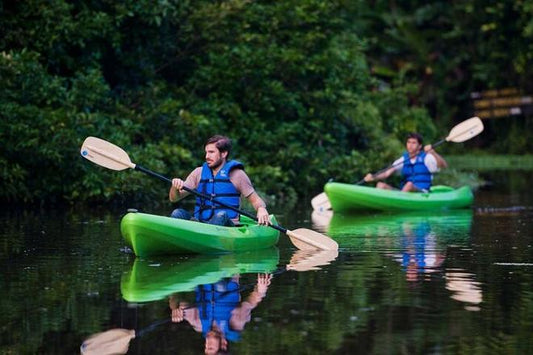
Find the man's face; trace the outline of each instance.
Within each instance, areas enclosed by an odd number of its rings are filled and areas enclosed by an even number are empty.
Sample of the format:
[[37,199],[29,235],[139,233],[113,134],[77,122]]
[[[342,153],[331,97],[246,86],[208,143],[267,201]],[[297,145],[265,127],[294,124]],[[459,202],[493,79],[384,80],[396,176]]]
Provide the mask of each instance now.
[[421,146],[416,138],[408,138],[406,145],[407,152],[408,152],[410,156],[417,154],[418,154],[419,150],[420,152]]
[[209,355],[213,354],[217,354],[220,350],[227,350],[227,340],[222,338],[218,332],[210,331],[206,334],[205,342],[205,346],[204,353]]
[[216,354],[220,349],[220,341],[219,337],[213,336],[208,333],[208,334],[205,340],[205,354]]
[[212,144],[207,144],[205,147],[205,159],[210,169],[215,169],[222,165],[223,164],[228,153],[226,152],[220,152],[214,143]]

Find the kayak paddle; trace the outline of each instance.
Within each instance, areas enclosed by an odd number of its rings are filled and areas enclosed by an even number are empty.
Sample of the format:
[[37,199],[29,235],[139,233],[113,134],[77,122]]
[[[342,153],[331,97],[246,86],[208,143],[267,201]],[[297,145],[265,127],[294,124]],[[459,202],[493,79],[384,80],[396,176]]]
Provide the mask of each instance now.
[[[110,169],[119,171],[129,168],[143,172],[171,184],[173,182],[168,178],[134,163],[130,159],[127,153],[121,148],[107,141],[94,137],[87,137],[83,143],[81,149],[81,155],[96,164]],[[298,249],[309,250],[334,250],[338,249],[338,244],[332,239],[324,235],[309,229],[302,228],[292,231],[284,228],[278,225],[267,225],[287,235],[291,241]],[[213,202],[251,218],[257,221],[256,216],[214,199]],[[188,187],[183,187],[184,190],[194,195],[204,199],[211,199],[211,196],[206,195]]]
[[138,331],[132,329],[116,328],[103,332],[94,334],[84,340],[84,341],[80,347],[80,353],[83,355],[110,355],[125,354],[128,352],[131,339],[138,338],[151,331],[162,324],[169,323],[172,319],[164,319],[155,322],[145,328]]
[[[459,143],[470,139],[476,136],[483,131],[484,127],[480,117],[472,117],[458,124],[451,129],[447,137],[439,141],[432,145],[432,148],[436,148],[445,142],[452,142]],[[331,209],[331,205],[326,193],[322,192],[311,199],[311,204],[314,211],[322,211]],[[403,163],[403,160],[402,162],[388,166],[380,170],[373,174],[374,176],[384,172]],[[363,178],[355,184],[359,185],[365,182]]]

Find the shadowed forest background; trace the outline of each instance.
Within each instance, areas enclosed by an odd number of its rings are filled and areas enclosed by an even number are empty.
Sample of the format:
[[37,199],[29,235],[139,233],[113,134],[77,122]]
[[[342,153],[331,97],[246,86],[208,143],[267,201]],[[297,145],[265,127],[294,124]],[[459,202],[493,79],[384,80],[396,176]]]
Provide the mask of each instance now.
[[[474,115],[471,92],[515,88],[521,95],[533,94],[533,1],[406,1],[326,1],[321,0],[275,1],[186,1],[162,0],[96,1],[3,1],[0,10],[0,186],[0,201],[21,204],[64,202],[84,202],[99,203],[132,199],[164,201],[167,190],[159,181],[135,172],[114,172],[94,166],[80,157],[79,149],[86,136],[97,136],[124,147],[134,162],[166,175],[183,177],[203,161],[203,144],[211,134],[228,134],[234,141],[233,157],[243,162],[257,189],[272,202],[294,200],[318,192],[329,178],[347,182],[356,181],[365,173],[384,167],[402,152],[406,132],[420,131],[428,144],[442,138],[454,124]],[[533,150],[532,112],[485,121],[485,133],[466,144],[442,146],[441,150],[449,154],[524,154]]]

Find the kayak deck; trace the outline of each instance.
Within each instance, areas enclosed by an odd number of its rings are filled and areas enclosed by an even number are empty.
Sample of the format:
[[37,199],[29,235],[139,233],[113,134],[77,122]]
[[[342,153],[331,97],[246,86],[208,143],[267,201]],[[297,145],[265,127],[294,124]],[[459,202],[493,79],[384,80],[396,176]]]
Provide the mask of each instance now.
[[[236,227],[227,227],[198,222],[136,212],[127,214],[122,218],[120,227],[122,235],[126,242],[133,250],[136,255],[142,257],[156,255],[185,254],[212,254],[226,252],[234,252],[261,249],[271,247],[278,243],[279,232],[273,228],[259,225],[252,219],[241,215],[240,225]],[[277,224],[275,217],[271,215],[271,223]]]
[[330,182],[325,185],[324,189],[334,211],[341,212],[367,210],[379,210],[383,211],[404,210],[429,210],[465,208],[471,205],[473,201],[473,195],[471,190],[467,185],[456,189],[450,187],[441,185],[433,186],[429,192],[404,192],[397,190],[388,190],[349,184]]

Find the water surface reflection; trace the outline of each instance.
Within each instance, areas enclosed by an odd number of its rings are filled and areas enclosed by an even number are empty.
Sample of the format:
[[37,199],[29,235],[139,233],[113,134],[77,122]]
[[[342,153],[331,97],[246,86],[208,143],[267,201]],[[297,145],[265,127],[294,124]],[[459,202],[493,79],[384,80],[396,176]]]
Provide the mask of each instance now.
[[448,269],[445,265],[447,251],[449,247],[468,248],[468,242],[470,235],[473,213],[472,209],[435,212],[414,212],[387,214],[359,215],[349,215],[335,214],[331,212],[313,212],[312,219],[314,227],[327,233],[338,241],[340,246],[345,250],[361,252],[379,252],[383,255],[393,260],[401,267],[407,282],[425,281],[431,281],[433,275],[444,278],[446,282],[446,289],[451,292],[450,298],[466,303],[465,310],[479,310],[477,305],[482,302],[482,293],[479,282],[475,282],[475,275],[464,270],[452,267]]
[[[253,252],[219,255],[202,255],[189,257],[148,259],[135,259],[131,268],[124,273],[121,282],[121,291],[124,299],[129,302],[129,307],[142,307],[148,303],[157,303],[164,299],[168,308],[168,318],[156,321],[140,330],[122,328],[110,330],[95,334],[86,339],[81,346],[81,353],[86,354],[125,354],[129,349],[130,341],[170,321],[183,329],[184,325],[202,335],[204,342],[204,352],[209,355],[228,351],[230,343],[240,341],[242,332],[251,319],[252,312],[266,296],[274,276],[289,271],[299,271],[319,270],[321,266],[330,264],[338,255],[338,251],[295,251],[287,265],[277,267],[279,260],[279,253],[277,247]],[[248,280],[253,273],[255,280],[251,283],[243,283],[242,280]]]
[[[280,238],[278,249],[263,251],[268,254],[263,260],[266,269],[245,269],[259,261],[239,262],[240,256],[230,254],[214,257],[179,256],[167,259],[137,259],[122,251],[125,244],[119,232],[120,216],[125,207],[116,212],[100,206],[97,210],[60,211],[44,210],[20,212],[6,209],[0,214],[0,264],[2,268],[0,314],[3,332],[0,342],[0,354],[75,354],[89,335],[115,329],[122,331],[107,333],[109,340],[122,339],[130,354],[190,354],[204,351],[206,339],[187,322],[172,323],[170,298],[196,308],[195,287],[239,275],[241,302],[246,300],[258,283],[258,275],[273,274],[266,295],[250,313],[251,320],[245,325],[238,342],[228,342],[233,354],[384,354],[531,353],[533,324],[533,200],[528,187],[532,174],[522,176],[520,186],[510,186],[498,178],[512,175],[507,172],[492,179],[496,183],[489,188],[477,191],[472,216],[470,211],[429,216],[412,216],[402,219],[385,215],[333,216],[321,226],[340,243],[339,254],[330,265],[314,266],[313,255],[295,251],[287,237]],[[276,212],[282,224],[290,228],[318,228],[311,224],[311,211],[303,209]],[[184,279],[174,278],[165,268],[179,270]],[[145,262],[147,273],[136,267]],[[198,283],[187,281],[207,277]],[[296,272],[300,268],[315,271]]]
[[277,248],[269,248],[252,252],[217,255],[195,255],[174,257],[140,258],[135,259],[130,269],[125,272],[121,280],[121,292],[124,299],[129,302],[146,302],[160,300],[173,293],[192,291],[197,285],[214,283],[223,278],[232,276],[236,274],[257,273],[270,273],[276,269],[279,261],[279,252]]
[[343,249],[355,249],[359,251],[365,248],[372,250],[381,250],[385,248],[402,248],[413,243],[423,243],[427,240],[424,236],[430,236],[435,239],[435,243],[428,241],[428,249],[433,249],[430,245],[437,245],[444,246],[453,243],[463,244],[469,240],[473,214],[472,210],[453,210],[445,211],[391,213],[360,215],[344,215],[331,212],[312,212],[313,227],[326,233],[339,242],[339,246]]

